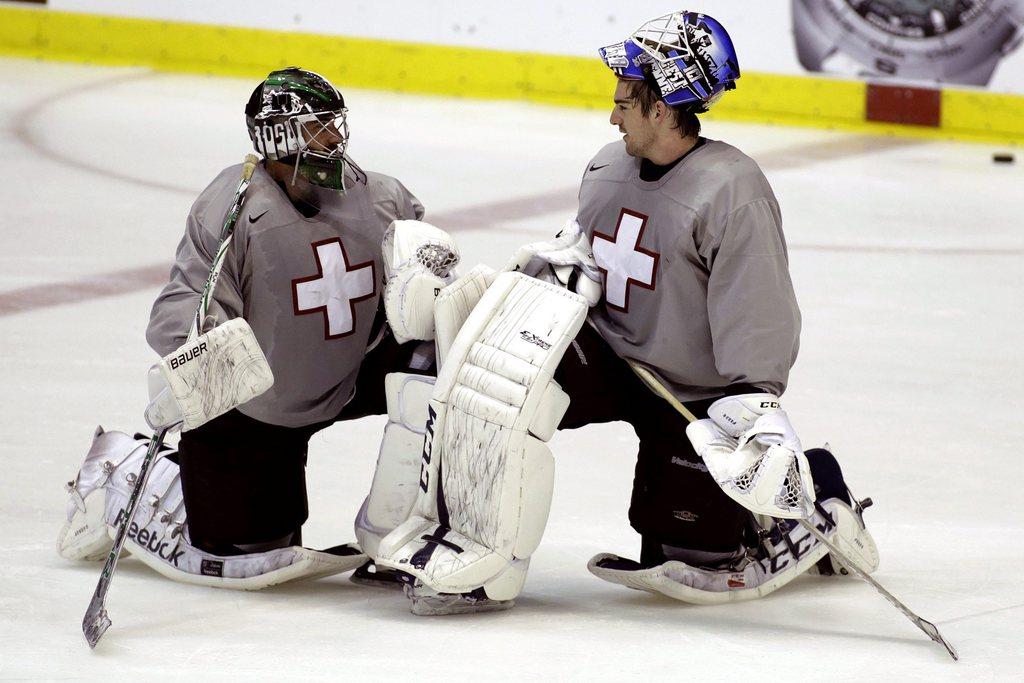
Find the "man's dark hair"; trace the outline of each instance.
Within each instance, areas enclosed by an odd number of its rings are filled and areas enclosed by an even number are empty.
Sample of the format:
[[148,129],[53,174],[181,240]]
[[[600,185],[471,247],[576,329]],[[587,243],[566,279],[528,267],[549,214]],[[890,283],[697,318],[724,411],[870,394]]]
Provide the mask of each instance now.
[[[658,88],[649,69],[645,69],[645,77],[644,81],[634,80],[628,81],[630,87],[629,96],[635,105],[640,107],[641,112],[645,117],[651,112],[657,102],[662,99]],[[673,128],[679,130],[681,137],[690,137],[697,138],[701,130],[701,124],[696,113],[702,113],[707,110],[701,104],[690,104],[671,106],[666,104],[673,113],[674,119]]]

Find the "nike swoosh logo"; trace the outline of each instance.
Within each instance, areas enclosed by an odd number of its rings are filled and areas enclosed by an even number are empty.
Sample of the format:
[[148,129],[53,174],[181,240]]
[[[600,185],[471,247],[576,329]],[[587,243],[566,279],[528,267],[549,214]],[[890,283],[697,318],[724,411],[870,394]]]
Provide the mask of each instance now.
[[261,218],[269,212],[269,210],[265,210],[265,211],[254,217],[250,214],[249,219],[250,224],[255,224]]
[[605,164],[600,166],[596,165],[592,165],[589,167],[589,171],[592,172],[608,166],[611,164]]

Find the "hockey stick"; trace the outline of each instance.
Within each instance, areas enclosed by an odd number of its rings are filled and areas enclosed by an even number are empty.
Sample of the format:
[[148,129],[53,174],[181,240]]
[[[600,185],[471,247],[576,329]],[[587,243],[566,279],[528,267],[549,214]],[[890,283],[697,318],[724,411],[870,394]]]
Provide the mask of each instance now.
[[941,634],[933,623],[920,617],[887,590],[869,574],[860,569],[849,557],[812,524],[806,520],[800,520],[800,524],[829,549],[830,553],[840,561],[846,569],[871,585],[887,600],[935,642],[943,646],[954,660],[958,661],[959,657],[957,651]]
[[[959,659],[957,651],[941,634],[934,624],[920,617],[894,596],[872,577],[857,566],[844,551],[833,543],[807,519],[801,519],[799,524],[827,547],[829,551],[846,569],[871,585],[887,600],[933,641],[943,646],[955,661]],[[632,360],[626,359],[631,368],[649,388],[664,399],[690,422],[698,420],[695,415],[662,385],[660,381],[646,368]]]
[[[95,590],[82,622],[82,629],[90,648],[94,648],[111,624],[105,605],[106,596],[129,528],[137,510],[140,498],[148,479],[151,466],[170,427],[164,427],[155,432],[143,461],[127,503],[119,518],[119,524],[113,546],[108,555]],[[245,193],[259,159],[251,154],[246,156],[241,179],[237,188],[233,202],[225,218],[220,235],[220,243],[188,334],[188,341],[195,339],[199,334],[208,311],[213,292],[221,271]]]

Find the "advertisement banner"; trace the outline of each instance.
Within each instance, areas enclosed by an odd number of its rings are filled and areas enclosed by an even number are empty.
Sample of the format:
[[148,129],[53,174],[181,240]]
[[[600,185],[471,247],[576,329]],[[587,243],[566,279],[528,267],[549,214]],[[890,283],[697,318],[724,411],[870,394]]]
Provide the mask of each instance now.
[[912,82],[922,85],[949,85],[988,88],[998,70],[1006,90],[1024,92],[1024,59],[1019,50],[1024,22],[1024,0],[934,0],[929,2],[908,0],[792,0],[793,38],[799,62],[807,71],[855,76],[874,81]]

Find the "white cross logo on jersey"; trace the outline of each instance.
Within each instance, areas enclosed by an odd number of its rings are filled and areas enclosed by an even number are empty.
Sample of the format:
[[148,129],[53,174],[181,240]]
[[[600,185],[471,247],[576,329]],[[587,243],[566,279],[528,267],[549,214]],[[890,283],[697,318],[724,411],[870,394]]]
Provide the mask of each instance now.
[[595,259],[604,276],[605,298],[609,308],[628,313],[630,286],[632,284],[654,291],[659,254],[639,247],[647,221],[648,216],[623,208],[620,213],[614,234],[610,237],[595,230],[592,240],[592,246]]
[[294,311],[296,315],[302,315],[322,312],[324,316],[324,329],[325,339],[335,339],[347,336],[354,332],[356,319],[355,303],[372,297],[375,293],[375,269],[373,261],[350,265],[340,237],[312,243],[317,266],[317,274],[292,280]]

